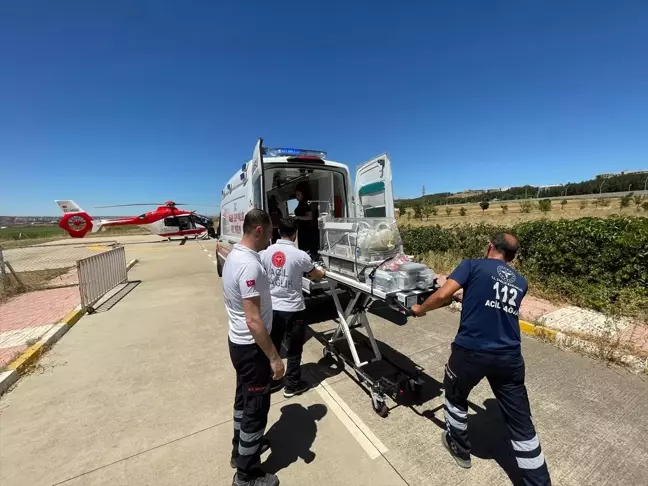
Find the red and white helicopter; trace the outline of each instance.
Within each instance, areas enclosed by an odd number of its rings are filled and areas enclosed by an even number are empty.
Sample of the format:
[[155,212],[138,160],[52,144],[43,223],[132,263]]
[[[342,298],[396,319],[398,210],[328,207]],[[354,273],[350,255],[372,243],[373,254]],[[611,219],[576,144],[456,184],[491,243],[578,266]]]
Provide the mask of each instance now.
[[163,203],[148,203],[107,206],[98,206],[102,208],[136,206],[159,206],[153,211],[147,212],[138,216],[109,219],[94,219],[72,200],[55,200],[65,215],[57,224],[73,238],[82,238],[89,232],[98,232],[102,227],[125,226],[139,226],[154,234],[164,237],[186,236],[204,236],[215,237],[213,221],[209,218],[195,213],[196,212],[178,209],[177,206],[189,204],[175,202],[170,200]]

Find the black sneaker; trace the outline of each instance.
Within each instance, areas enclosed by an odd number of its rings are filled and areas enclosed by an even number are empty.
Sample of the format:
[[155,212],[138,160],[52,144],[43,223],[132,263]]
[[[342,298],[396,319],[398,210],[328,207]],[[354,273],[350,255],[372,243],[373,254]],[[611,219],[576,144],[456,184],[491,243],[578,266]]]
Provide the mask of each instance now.
[[277,476],[267,473],[262,476],[256,477],[248,481],[244,481],[238,478],[238,474],[236,472],[233,478],[232,486],[279,486],[280,482]]
[[281,390],[284,386],[283,379],[279,379],[281,380],[273,380],[271,384],[270,391],[271,395]]
[[455,443],[448,440],[448,432],[444,431],[442,435],[442,442],[444,446],[452,456],[455,460],[458,465],[463,468],[468,469],[472,466],[470,458],[464,459],[460,457]]
[[309,389],[310,385],[304,381],[300,381],[298,385],[294,387],[288,386],[284,388],[283,396],[286,398],[290,398],[303,393]]
[[[262,454],[269,450],[270,448],[270,441],[266,438],[264,437],[261,442],[260,446],[261,454]],[[237,457],[231,457],[230,464],[231,468],[236,469],[237,467]]]

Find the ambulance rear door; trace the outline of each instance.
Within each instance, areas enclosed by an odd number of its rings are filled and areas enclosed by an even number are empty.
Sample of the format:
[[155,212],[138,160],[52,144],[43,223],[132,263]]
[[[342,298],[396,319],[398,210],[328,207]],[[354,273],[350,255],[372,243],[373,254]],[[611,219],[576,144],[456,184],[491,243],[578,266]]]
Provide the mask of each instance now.
[[391,163],[387,153],[384,153],[358,166],[355,178],[355,201],[356,217],[360,218],[373,217],[395,217],[392,182],[392,176]]
[[262,144],[264,139],[259,138],[255,147],[250,165],[250,180],[252,183],[252,197],[250,203],[251,208],[260,209],[266,209],[266,200],[264,175],[263,150]]

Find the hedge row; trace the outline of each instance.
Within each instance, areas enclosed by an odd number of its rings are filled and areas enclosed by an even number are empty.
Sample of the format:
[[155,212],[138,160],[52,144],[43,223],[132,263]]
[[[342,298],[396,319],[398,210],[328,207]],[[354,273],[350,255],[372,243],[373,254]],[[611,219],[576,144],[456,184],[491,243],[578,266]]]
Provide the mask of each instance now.
[[644,299],[648,298],[648,218],[634,217],[616,217],[607,219],[595,218],[584,218],[576,220],[543,220],[521,223],[509,228],[483,224],[455,226],[447,229],[438,226],[400,227],[406,252],[421,256],[431,252],[454,251],[464,258],[476,258],[482,256],[491,236],[503,230],[518,236],[521,246],[516,266],[536,282],[559,286],[554,291],[568,294],[589,292],[596,293],[596,297],[588,300],[589,296],[579,295],[594,308],[603,307],[602,299],[612,303],[621,295],[627,295],[630,290]]

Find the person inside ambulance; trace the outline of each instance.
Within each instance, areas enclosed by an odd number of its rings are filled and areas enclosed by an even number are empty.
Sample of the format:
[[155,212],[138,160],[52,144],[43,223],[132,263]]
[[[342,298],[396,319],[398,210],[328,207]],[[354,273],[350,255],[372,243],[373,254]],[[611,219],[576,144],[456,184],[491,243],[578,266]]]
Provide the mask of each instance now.
[[279,227],[279,223],[283,215],[279,207],[279,204],[275,195],[271,195],[268,200],[268,212],[270,216],[273,227],[272,240],[270,241],[274,244],[280,237],[278,229]]
[[304,319],[305,304],[302,288],[302,278],[304,274],[313,279],[318,280],[324,277],[325,271],[315,266],[308,254],[294,246],[297,229],[295,218],[286,217],[281,219],[279,225],[280,240],[260,253],[261,262],[269,278],[273,313],[271,338],[277,350],[281,350],[283,344],[286,350],[287,367],[284,379],[284,397],[289,398],[302,393],[308,389],[308,384],[301,380],[301,362],[306,326]]
[[299,249],[309,254],[313,258],[317,257],[319,250],[319,237],[318,222],[319,213],[317,203],[309,202],[312,198],[310,188],[307,181],[303,181],[298,184],[296,188],[296,198],[299,202],[294,211],[295,217],[298,223],[298,234],[297,236]]

